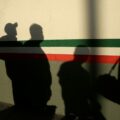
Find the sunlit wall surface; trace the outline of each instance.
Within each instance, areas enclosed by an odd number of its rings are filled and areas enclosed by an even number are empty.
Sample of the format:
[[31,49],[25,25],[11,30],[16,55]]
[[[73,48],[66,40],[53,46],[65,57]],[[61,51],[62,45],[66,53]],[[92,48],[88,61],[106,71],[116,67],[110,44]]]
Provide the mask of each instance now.
[[1,22],[0,26],[1,28],[0,32],[2,36],[3,32],[3,29],[5,24],[9,22],[18,22],[18,39],[20,40],[24,40],[29,39],[29,28],[31,24],[35,23],[39,24],[43,27],[45,38],[46,39],[55,39],[60,38],[58,39],[75,38],[85,38],[86,36],[86,32],[85,34],[86,29],[86,25],[85,20],[86,22],[85,15],[86,17],[85,2],[82,0],[75,0],[77,1],[69,0],[60,0],[62,1],[56,0],[50,0],[52,1],[44,0],[31,0],[27,1],[21,0],[22,1],[16,0],[17,1],[11,0],[1,0],[0,2],[1,2],[0,6],[1,6],[0,10],[1,18]]
[[119,19],[120,21],[120,15],[119,11],[120,11],[119,5],[120,1],[118,0],[113,0],[115,1],[109,0],[101,0],[97,2],[98,5],[97,6],[98,12],[97,17],[99,29],[99,37],[102,38],[120,38],[120,24]]

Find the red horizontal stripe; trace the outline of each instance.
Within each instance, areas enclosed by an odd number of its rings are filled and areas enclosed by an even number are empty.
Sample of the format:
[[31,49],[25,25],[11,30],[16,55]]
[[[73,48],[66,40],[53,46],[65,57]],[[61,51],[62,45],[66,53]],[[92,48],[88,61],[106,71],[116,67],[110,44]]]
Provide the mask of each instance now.
[[[74,60],[74,58],[76,58],[75,61],[79,61],[77,62],[82,61],[83,63],[83,61],[87,62],[92,63],[103,63],[114,64],[116,61],[120,56],[116,56],[110,55],[112,56],[108,55],[74,55],[70,54],[72,55],[64,54],[48,54],[46,55],[49,61],[67,61]],[[18,59],[43,59],[45,58],[44,55],[40,54],[11,54],[3,53],[5,54],[0,54],[0,59],[5,59],[3,60],[7,59],[5,60],[12,59],[12,60],[15,59],[13,60]],[[88,58],[87,61],[85,61],[86,59],[87,58]]]
[[[93,63],[105,63],[114,64],[116,61],[120,56],[115,56],[101,55],[88,55],[90,56],[82,55],[77,55],[76,58],[75,62],[76,61],[84,61],[87,56],[88,58],[86,62]],[[72,55],[65,55],[61,54],[63,55],[59,54],[61,55],[55,54],[54,55],[48,54],[47,56],[49,60],[63,61],[67,61],[75,59],[74,58],[74,56]]]

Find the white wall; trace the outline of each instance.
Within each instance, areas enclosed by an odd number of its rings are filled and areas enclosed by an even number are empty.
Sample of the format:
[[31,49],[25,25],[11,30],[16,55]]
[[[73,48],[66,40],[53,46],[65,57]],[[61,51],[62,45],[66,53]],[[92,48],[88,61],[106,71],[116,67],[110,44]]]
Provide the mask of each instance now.
[[18,22],[18,36],[19,40],[22,40],[29,39],[29,28],[32,23],[36,23],[40,24],[43,28],[45,37],[45,39],[57,39],[76,38],[82,38],[86,37],[85,30],[86,30],[85,21],[85,7],[83,0],[20,0],[1,0],[0,2],[0,6],[1,10],[0,11],[1,17],[0,30],[1,36],[3,33],[4,25],[9,22]]
[[98,19],[99,31],[99,37],[102,38],[120,38],[120,6],[119,8],[120,1],[118,0],[101,0],[97,2],[98,6],[98,17],[97,21]]

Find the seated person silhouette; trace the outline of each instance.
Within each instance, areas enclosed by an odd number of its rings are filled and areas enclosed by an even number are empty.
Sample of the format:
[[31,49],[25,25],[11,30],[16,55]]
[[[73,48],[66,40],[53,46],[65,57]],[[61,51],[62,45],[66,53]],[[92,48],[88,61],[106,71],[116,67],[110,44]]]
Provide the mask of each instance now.
[[[120,72],[119,74],[120,70],[120,58],[118,58],[115,64],[114,63],[110,71],[109,72],[109,73],[102,75],[100,75],[97,79],[97,86],[98,90],[100,93],[102,95],[108,99],[116,103],[120,104],[120,93],[119,95],[120,87]],[[111,75],[112,72],[118,63],[119,63],[118,68],[118,78],[114,77],[116,76]]]
[[[96,95],[92,87],[92,83],[91,78],[89,72],[81,65],[87,61],[89,52],[88,48],[81,49],[81,47],[85,47],[80,45],[76,48],[75,52],[74,59],[70,61],[66,62],[62,64],[58,73],[59,78],[59,82],[61,86],[62,90],[62,97],[64,101],[65,107],[65,118],[64,116],[63,120],[104,120],[104,117],[101,115],[100,110],[100,106],[97,101],[96,99]],[[86,53],[86,55],[76,55],[80,53]]]

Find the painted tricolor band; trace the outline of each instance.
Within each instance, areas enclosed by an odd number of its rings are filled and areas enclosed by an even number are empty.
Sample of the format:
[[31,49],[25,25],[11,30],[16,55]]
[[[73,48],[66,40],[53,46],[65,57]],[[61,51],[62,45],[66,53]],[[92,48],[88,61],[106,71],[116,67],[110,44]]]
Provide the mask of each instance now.
[[[89,40],[91,39],[85,40],[80,40],[77,39],[73,40],[44,40],[39,46],[42,48],[48,59],[48,60],[53,61],[67,61],[72,60],[76,57],[77,58],[76,61],[84,61],[84,57],[88,57],[87,61],[85,62],[100,63],[107,63],[114,64],[116,60],[120,57],[120,41],[119,39],[115,39],[95,40]],[[3,47],[2,44],[3,44],[2,42],[0,49],[0,55],[4,58],[12,58],[17,59],[24,58],[29,59],[36,58],[43,58],[43,56],[39,48],[39,47],[34,46],[28,47],[30,46],[25,47],[19,46],[15,46],[11,44],[11,47],[9,43],[9,45],[5,46],[5,42]],[[25,42],[24,40],[23,43]],[[77,47],[77,52],[76,50]]]

